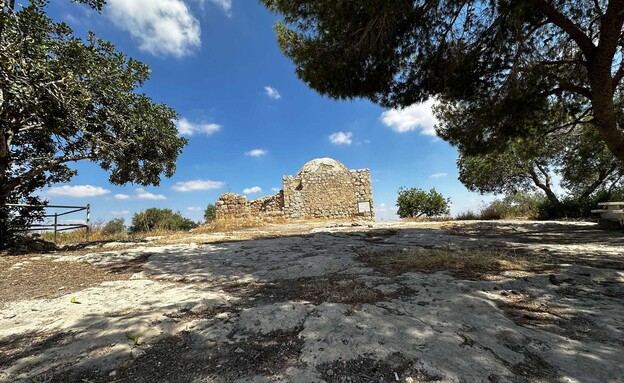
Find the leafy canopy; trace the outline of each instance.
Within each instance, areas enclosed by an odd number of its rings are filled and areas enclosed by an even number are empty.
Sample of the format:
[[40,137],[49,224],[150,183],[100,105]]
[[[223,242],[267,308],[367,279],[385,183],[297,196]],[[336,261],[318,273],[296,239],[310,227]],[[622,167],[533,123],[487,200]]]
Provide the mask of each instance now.
[[[362,97],[387,107],[405,107],[432,97],[459,106],[464,112],[464,125],[439,128],[438,134],[466,154],[475,155],[505,146],[519,137],[546,137],[555,132],[565,132],[574,124],[588,124],[616,158],[624,161],[624,131],[620,119],[622,112],[622,79],[624,75],[623,46],[624,0],[526,0],[404,0],[388,1],[368,0],[354,1],[332,0],[261,0],[269,9],[283,15],[283,22],[276,25],[278,42],[284,54],[293,60],[297,75],[311,87],[322,94],[339,99]],[[560,117],[554,126],[551,119],[543,119],[544,113],[556,110]]]
[[[71,29],[65,23],[56,23],[46,15],[46,1],[32,0],[27,6],[16,8],[13,1],[0,1],[0,146],[0,203],[21,203],[40,204],[45,202],[32,194],[37,190],[54,183],[67,182],[77,173],[71,166],[76,161],[89,160],[97,163],[110,174],[109,181],[114,184],[137,183],[143,185],[159,185],[161,175],[171,177],[174,173],[176,160],[187,140],[178,137],[174,122],[178,113],[164,104],[154,102],[149,96],[138,92],[150,75],[147,66],[119,52],[114,46],[90,33],[85,40],[74,37]],[[0,207],[0,246],[6,242],[15,226],[24,224],[35,218],[26,210],[16,212]],[[96,10],[101,10],[104,0],[81,0]]]
[[122,218],[114,218],[107,222],[102,228],[102,234],[107,235],[116,235],[124,233],[126,231],[125,220]]
[[144,211],[134,214],[132,218],[132,225],[129,230],[134,233],[141,232],[148,232],[156,230],[179,231],[186,231],[197,227],[197,224],[191,220],[182,216],[179,212],[174,212],[169,209],[148,208]]
[[557,176],[559,184],[565,194],[573,197],[586,198],[599,192],[606,196],[612,191],[624,186],[624,167],[621,161],[616,160],[593,130],[583,126],[565,134],[558,134],[554,140],[545,140],[538,138],[519,138],[510,143],[504,150],[499,150],[480,155],[472,155],[460,152],[457,162],[459,173],[459,180],[470,190],[482,193],[511,194],[524,190],[540,189],[554,205],[559,204],[559,197],[555,192],[556,180],[552,177]]
[[432,217],[446,215],[450,213],[449,205],[450,199],[446,199],[433,188],[427,192],[421,189],[415,188],[409,188],[401,187],[398,192],[397,204],[398,210],[397,214],[402,218],[417,218],[423,216]]
[[215,205],[211,203],[212,204],[208,204],[204,212],[204,218],[207,223],[211,222],[216,219],[216,207]]

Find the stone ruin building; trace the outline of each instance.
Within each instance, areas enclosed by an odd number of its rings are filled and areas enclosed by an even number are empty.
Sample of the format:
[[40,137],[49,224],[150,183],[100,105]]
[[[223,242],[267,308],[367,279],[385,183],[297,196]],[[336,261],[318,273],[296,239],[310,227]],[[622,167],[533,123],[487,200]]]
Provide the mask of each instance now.
[[369,169],[349,170],[340,162],[330,158],[319,158],[308,162],[299,171],[295,177],[289,176],[283,176],[283,188],[275,195],[260,198],[250,201],[244,196],[233,193],[223,193],[216,203],[216,220],[248,218],[255,219],[273,218],[296,219],[314,218],[335,219],[355,218],[362,219],[373,219],[373,204],[371,178]]

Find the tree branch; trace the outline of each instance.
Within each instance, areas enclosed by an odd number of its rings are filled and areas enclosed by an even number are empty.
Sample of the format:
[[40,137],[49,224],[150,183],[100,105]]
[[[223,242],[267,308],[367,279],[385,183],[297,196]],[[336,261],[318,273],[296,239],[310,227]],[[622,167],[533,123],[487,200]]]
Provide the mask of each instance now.
[[6,190],[11,190],[22,184],[23,182],[36,176],[61,164],[69,162],[73,162],[85,159],[92,159],[96,156],[92,153],[90,154],[86,154],[62,157],[57,158],[48,162],[43,165],[33,168],[27,172],[5,183],[0,189],[0,194]]
[[600,172],[599,173],[598,179],[597,179],[585,189],[581,195],[581,198],[586,198],[598,188],[603,183],[605,179],[609,176],[617,169],[617,165],[613,164],[608,170],[604,170],[604,169]]
[[554,5],[547,0],[534,0],[538,8],[540,8],[547,18],[555,25],[561,29],[571,38],[575,41],[585,56],[586,57],[590,57],[593,53],[596,47],[588,36],[584,33],[582,29],[556,9]]
[[544,191],[550,201],[556,204],[560,203],[556,195],[549,186],[543,183],[539,176],[536,172],[535,169],[529,166],[528,171],[534,184],[536,186]]

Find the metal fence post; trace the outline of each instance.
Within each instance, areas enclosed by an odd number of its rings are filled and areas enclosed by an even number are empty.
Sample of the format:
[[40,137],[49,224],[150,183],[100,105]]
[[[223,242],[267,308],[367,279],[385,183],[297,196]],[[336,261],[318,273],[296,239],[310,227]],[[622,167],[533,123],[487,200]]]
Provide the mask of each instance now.
[[90,220],[90,204],[87,204],[86,212],[86,239],[87,243],[89,241],[90,231],[90,224],[89,226]]
[[58,217],[58,213],[55,213],[54,216],[54,242],[56,245],[57,241],[57,229]]

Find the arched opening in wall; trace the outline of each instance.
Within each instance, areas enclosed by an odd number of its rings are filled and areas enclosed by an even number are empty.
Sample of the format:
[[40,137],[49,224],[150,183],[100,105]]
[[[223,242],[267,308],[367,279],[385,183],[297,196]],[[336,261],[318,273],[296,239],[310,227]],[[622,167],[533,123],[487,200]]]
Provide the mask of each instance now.
[[303,189],[303,185],[302,181],[299,181],[298,185],[295,188],[296,191],[301,191]]

